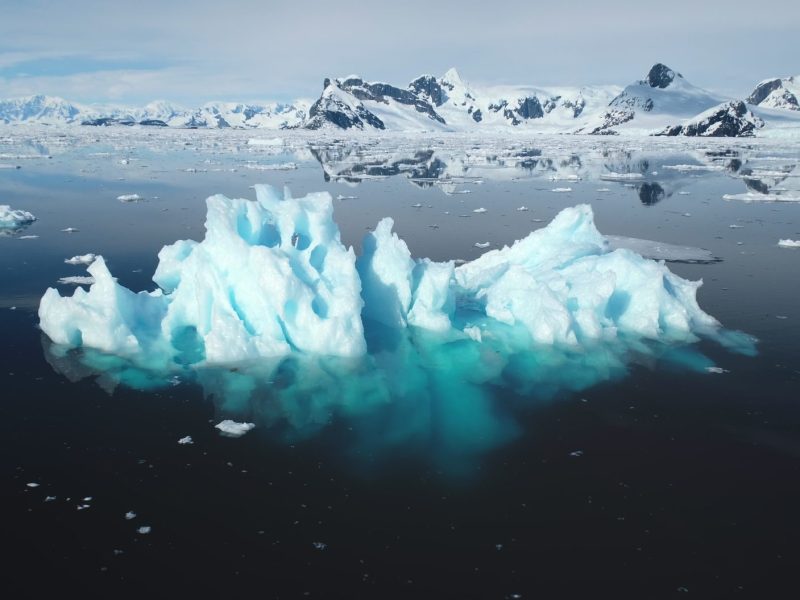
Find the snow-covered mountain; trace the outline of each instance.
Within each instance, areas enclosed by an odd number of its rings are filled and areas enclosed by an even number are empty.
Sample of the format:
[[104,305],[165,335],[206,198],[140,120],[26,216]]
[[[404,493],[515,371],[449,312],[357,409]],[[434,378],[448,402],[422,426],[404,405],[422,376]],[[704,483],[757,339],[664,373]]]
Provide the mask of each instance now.
[[154,101],[141,108],[73,104],[57,97],[38,95],[10,100],[0,100],[0,123],[38,123],[52,125],[74,124],[93,125],[155,125],[179,127],[240,128],[258,128],[279,129],[296,127],[306,121],[310,102],[302,100],[291,103],[280,103],[248,104],[228,102],[213,102],[196,109],[187,109],[165,101]]
[[681,135],[688,136],[715,137],[750,137],[754,135],[756,130],[764,126],[764,121],[752,112],[743,101],[729,101],[712,108],[681,124],[669,127],[656,135],[677,136]]
[[82,110],[80,106],[68,102],[62,98],[40,95],[36,95],[27,97],[0,101],[0,123],[7,123],[29,121],[34,121],[47,124],[72,123],[77,119]]
[[393,131],[463,131],[487,129],[532,128],[544,131],[563,130],[584,113],[605,106],[620,90],[614,86],[571,88],[538,88],[522,86],[479,87],[468,85],[454,68],[439,78],[429,75],[420,76],[403,89],[384,82],[367,82],[355,75],[339,79],[325,79],[322,94],[309,111],[310,120],[302,126],[308,129],[327,127],[388,130]]
[[687,81],[681,74],[663,64],[659,63],[653,66],[644,78],[629,85],[609,103],[607,107],[591,115],[576,132],[591,134],[615,134],[623,131],[647,133],[658,130],[693,117],[725,101],[724,97],[695,86]]
[[800,111],[800,75],[784,78],[767,79],[759,83],[747,99],[748,103],[760,106],[765,108],[786,109]]
[[800,136],[800,76],[762,81],[743,103],[692,85],[678,72],[660,63],[653,65],[645,77],[623,88],[616,86],[563,87],[503,86],[478,86],[467,83],[454,68],[439,77],[424,74],[401,88],[385,82],[368,82],[356,75],[324,80],[322,94],[314,101],[300,100],[290,103],[259,103],[211,102],[193,110],[158,100],[140,108],[73,104],[57,97],[39,96],[0,101],[0,123],[35,123],[53,125],[126,125],[192,128],[247,128],[390,132],[491,132],[501,135],[512,131],[609,135]]

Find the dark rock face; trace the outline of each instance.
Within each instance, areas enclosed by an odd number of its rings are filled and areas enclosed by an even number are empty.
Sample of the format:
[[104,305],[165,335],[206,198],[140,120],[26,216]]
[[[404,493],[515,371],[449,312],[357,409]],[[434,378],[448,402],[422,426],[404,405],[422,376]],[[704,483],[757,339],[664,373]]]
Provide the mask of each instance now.
[[743,101],[732,101],[721,105],[708,116],[699,121],[692,122],[685,125],[678,125],[669,127],[655,135],[674,136],[735,137],[752,137],[757,129],[764,126],[764,122],[750,111]]
[[309,121],[302,127],[312,130],[320,129],[326,123],[330,123],[344,129],[356,128],[363,129],[365,124],[380,130],[386,129],[384,123],[375,115],[361,105],[353,109],[334,97],[323,95],[309,109]]
[[146,119],[139,122],[139,125],[143,126],[147,126],[166,127],[169,125],[162,120],[156,119]]
[[442,105],[446,99],[446,94],[437,80],[429,74],[416,79],[409,84],[409,89],[418,96],[427,96],[433,105],[437,107]]
[[481,122],[482,120],[482,114],[480,110],[478,109],[479,110],[475,110],[472,114],[472,118],[477,122]]
[[419,112],[427,115],[431,119],[444,124],[444,119],[435,112],[434,108],[427,100],[420,98],[411,90],[404,90],[385,83],[366,83],[361,78],[351,77],[339,83],[340,88],[350,93],[360,100],[374,101],[388,104],[387,98],[391,98],[401,104],[412,106]]
[[519,105],[516,112],[524,119],[532,119],[545,117],[540,100],[535,96],[522,99],[519,101]]
[[586,133],[590,135],[617,135],[617,132],[610,128],[632,120],[634,117],[634,112],[630,110],[621,110],[613,109],[606,112],[602,118],[602,123],[589,131],[579,130],[576,133]]
[[746,103],[758,105],[770,94],[774,91],[782,87],[782,83],[781,79],[773,79],[759,84],[746,100]]
[[124,126],[132,126],[137,123],[131,119],[108,117],[102,117],[100,118],[90,119],[82,121],[80,125],[89,126],[111,126],[115,125]]
[[642,83],[649,85],[650,87],[663,89],[669,86],[676,77],[683,77],[662,63],[656,63],[650,70],[646,78]]

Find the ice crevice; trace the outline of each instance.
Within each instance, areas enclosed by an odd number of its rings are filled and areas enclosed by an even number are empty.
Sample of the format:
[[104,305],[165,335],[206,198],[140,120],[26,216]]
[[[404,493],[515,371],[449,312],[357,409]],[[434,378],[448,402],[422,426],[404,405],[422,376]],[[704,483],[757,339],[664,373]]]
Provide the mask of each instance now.
[[608,239],[595,228],[591,206],[581,205],[564,209],[547,226],[504,248],[489,251],[465,265],[413,258],[405,242],[394,233],[392,218],[385,218],[365,237],[361,257],[343,245],[333,214],[332,196],[323,192],[296,198],[265,185],[255,186],[257,201],[215,195],[207,199],[206,234],[202,241],[180,240],[161,249],[154,277],[158,290],[135,293],[117,283],[100,255],[87,269],[95,283],[87,290],[78,287],[72,296],[61,296],[55,288],[46,290],[39,307],[40,327],[54,343],[68,347],[85,346],[133,360],[140,365],[162,369],[213,366],[277,359],[293,354],[354,358],[371,353],[364,330],[427,332],[454,343],[485,344],[490,341],[523,351],[540,344],[582,350],[602,344],[631,345],[642,342],[687,343],[702,337],[726,340],[719,322],[701,309],[695,297],[701,282],[688,281],[672,273],[666,265],[625,249],[612,249]]

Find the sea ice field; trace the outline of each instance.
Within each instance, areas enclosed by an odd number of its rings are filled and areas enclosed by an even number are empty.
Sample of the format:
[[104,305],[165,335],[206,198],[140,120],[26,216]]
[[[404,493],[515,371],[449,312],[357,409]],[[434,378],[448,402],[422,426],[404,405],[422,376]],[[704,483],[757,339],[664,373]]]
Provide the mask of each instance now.
[[333,588],[346,597],[401,597],[517,598],[612,595],[624,581],[625,595],[653,598],[769,597],[792,579],[798,559],[800,483],[800,307],[800,143],[766,139],[625,139],[541,135],[477,138],[464,134],[376,136],[306,132],[9,126],[0,131],[0,205],[0,296],[4,525],[17,590],[46,571],[69,585],[153,592],[156,581],[214,591],[262,585],[267,597],[322,597]]

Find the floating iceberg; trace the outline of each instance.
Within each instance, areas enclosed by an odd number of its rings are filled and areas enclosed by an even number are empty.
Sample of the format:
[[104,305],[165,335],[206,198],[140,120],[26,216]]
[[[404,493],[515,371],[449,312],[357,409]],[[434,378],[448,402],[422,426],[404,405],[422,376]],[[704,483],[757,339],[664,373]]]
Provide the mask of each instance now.
[[18,209],[13,209],[8,205],[0,205],[0,235],[4,231],[9,231],[13,232],[21,229],[35,221],[36,217],[30,212]]
[[624,249],[611,250],[608,240],[597,231],[588,204],[562,210],[548,226],[507,247],[487,252],[478,259],[456,267],[455,263],[412,258],[405,242],[392,232],[393,220],[386,218],[365,238],[362,257],[342,245],[329,193],[316,193],[297,199],[266,186],[256,186],[257,201],[211,196],[207,202],[206,237],[201,241],[183,240],[162,248],[154,278],[156,291],[135,293],[119,285],[100,256],[87,269],[95,282],[88,291],[77,289],[72,297],[62,297],[56,289],[48,289],[39,303],[40,328],[57,344],[68,347],[89,347],[126,358],[148,368],[169,369],[262,362],[294,355],[360,358],[369,353],[365,328],[408,329],[434,333],[444,340],[458,339],[484,343],[490,338],[502,339],[506,352],[529,350],[534,345],[553,345],[577,352],[602,344],[633,344],[637,339],[668,343],[694,342],[700,335],[721,339],[719,323],[697,305],[696,292],[701,283],[681,279],[664,265]]

